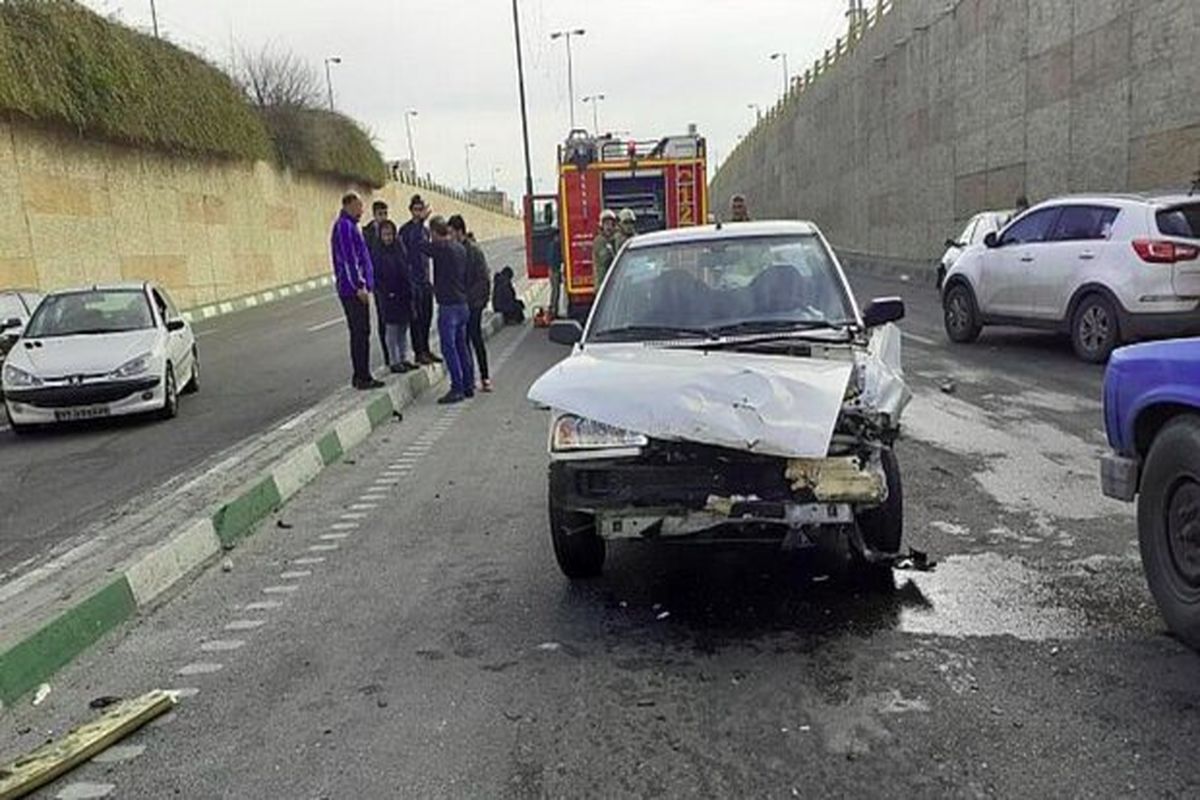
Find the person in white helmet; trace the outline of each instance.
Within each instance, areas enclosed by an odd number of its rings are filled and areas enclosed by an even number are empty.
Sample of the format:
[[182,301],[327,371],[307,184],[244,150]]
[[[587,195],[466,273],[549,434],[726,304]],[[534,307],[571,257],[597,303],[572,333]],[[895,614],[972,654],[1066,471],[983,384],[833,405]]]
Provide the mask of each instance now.
[[605,276],[613,261],[620,246],[618,239],[618,222],[617,215],[611,210],[605,209],[600,216],[600,229],[595,238],[593,245],[593,272],[595,289],[599,290]]
[[618,215],[617,250],[618,252],[627,241],[637,235],[636,224],[636,214],[632,209],[626,208],[620,211]]

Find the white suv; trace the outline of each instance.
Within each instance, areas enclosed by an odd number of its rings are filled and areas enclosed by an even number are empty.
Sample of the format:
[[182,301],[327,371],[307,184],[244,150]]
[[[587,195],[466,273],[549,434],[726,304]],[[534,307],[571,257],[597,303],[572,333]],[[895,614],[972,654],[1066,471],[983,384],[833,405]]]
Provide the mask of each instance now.
[[1059,198],[1036,205],[979,245],[968,248],[948,272],[942,290],[945,329],[952,342],[975,341],[984,325],[999,324],[1046,328],[1069,333],[1078,357],[1091,362],[1103,362],[1118,344],[1136,339],[1200,334],[1200,196],[1095,195]]

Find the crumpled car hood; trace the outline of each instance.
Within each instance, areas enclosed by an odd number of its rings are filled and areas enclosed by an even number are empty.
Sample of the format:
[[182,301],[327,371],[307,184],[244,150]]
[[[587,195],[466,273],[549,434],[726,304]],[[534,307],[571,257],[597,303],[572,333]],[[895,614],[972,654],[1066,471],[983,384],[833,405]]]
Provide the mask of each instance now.
[[534,383],[527,396],[535,403],[662,440],[695,442],[787,458],[818,458],[826,456],[854,366],[851,360],[841,361],[731,352],[605,344],[588,346],[552,368]]

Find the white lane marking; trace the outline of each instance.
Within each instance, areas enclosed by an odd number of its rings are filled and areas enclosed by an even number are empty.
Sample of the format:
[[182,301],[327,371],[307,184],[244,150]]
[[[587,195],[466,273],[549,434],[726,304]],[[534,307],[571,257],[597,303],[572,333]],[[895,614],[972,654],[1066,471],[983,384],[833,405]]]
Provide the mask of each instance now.
[[242,607],[242,610],[254,611],[263,610],[271,610],[281,608],[284,604],[280,601],[259,601],[250,603]]
[[344,317],[339,317],[334,319],[308,327],[306,332],[318,332],[344,322]]
[[319,544],[310,546],[307,549],[312,552],[331,552],[339,549],[339,545],[335,544]]
[[301,558],[293,559],[291,563],[297,565],[302,565],[307,566],[320,564],[325,562],[327,558],[321,557],[305,557]]
[[376,509],[379,507],[379,503],[368,502],[366,503],[355,503],[349,506],[349,509],[353,512],[367,511]]
[[344,540],[350,537],[350,533],[330,533],[328,534],[323,534],[318,537],[320,540],[327,541],[337,541]]
[[[266,624],[266,620],[248,619],[242,619],[238,620],[234,620],[225,625],[224,629],[228,631],[246,631],[256,629]],[[253,605],[260,605],[258,604],[250,604]]]
[[360,501],[377,503],[388,498],[388,493],[367,493],[358,498]]
[[391,479],[385,478],[374,481],[372,485],[382,487],[395,487],[401,482],[396,479]]
[[176,490],[176,494],[186,494],[201,483],[211,477],[217,474],[226,472],[232,467],[241,461],[240,456],[230,456],[223,460],[186,483]]
[[355,522],[339,522],[331,525],[331,530],[338,531],[354,530],[360,527],[359,523]]
[[927,346],[934,347],[940,346],[940,343],[930,338],[907,332],[902,332],[902,338]]
[[296,580],[312,576],[312,570],[294,570],[284,572],[279,575],[281,580]]
[[296,585],[276,585],[262,588],[262,592],[266,594],[284,594],[296,591],[299,587]]
[[167,690],[168,693],[173,695],[178,699],[185,699],[193,697],[199,694],[201,690],[199,687],[179,687]]
[[99,753],[91,759],[92,762],[101,764],[112,763],[117,763],[134,759],[142,754],[146,749],[146,745],[138,745],[117,745],[111,746],[106,750]]
[[194,334],[196,338],[204,338],[215,334],[220,332],[220,329],[207,329],[209,330],[199,331]]
[[226,652],[238,649],[245,645],[245,640],[211,640],[201,644],[200,650],[204,652]]
[[224,668],[223,664],[211,662],[195,662],[182,667],[177,674],[185,676],[209,674],[217,672]]
[[339,519],[344,520],[363,520],[365,519],[370,515],[360,512],[344,513]]
[[65,787],[54,796],[58,800],[89,800],[106,797],[116,790],[116,786],[111,784],[84,782],[73,782]]
[[293,417],[279,426],[279,430],[284,431],[291,431],[303,422],[312,417],[321,409],[317,408],[312,408]]
[[300,304],[300,307],[308,307],[322,303],[327,303],[333,298],[323,295],[320,297],[308,300]]

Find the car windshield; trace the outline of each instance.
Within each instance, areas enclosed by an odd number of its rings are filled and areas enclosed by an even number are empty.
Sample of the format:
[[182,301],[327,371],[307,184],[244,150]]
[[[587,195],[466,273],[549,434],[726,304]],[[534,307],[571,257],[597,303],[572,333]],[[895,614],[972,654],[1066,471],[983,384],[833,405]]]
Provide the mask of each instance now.
[[856,322],[853,308],[834,262],[821,240],[815,235],[741,237],[636,248],[623,252],[598,300],[588,335],[592,341],[630,341],[850,326]]
[[144,291],[135,289],[125,290],[99,290],[63,293],[48,296],[42,301],[27,328],[26,335],[30,338],[116,333],[150,328],[154,327],[154,319]]

